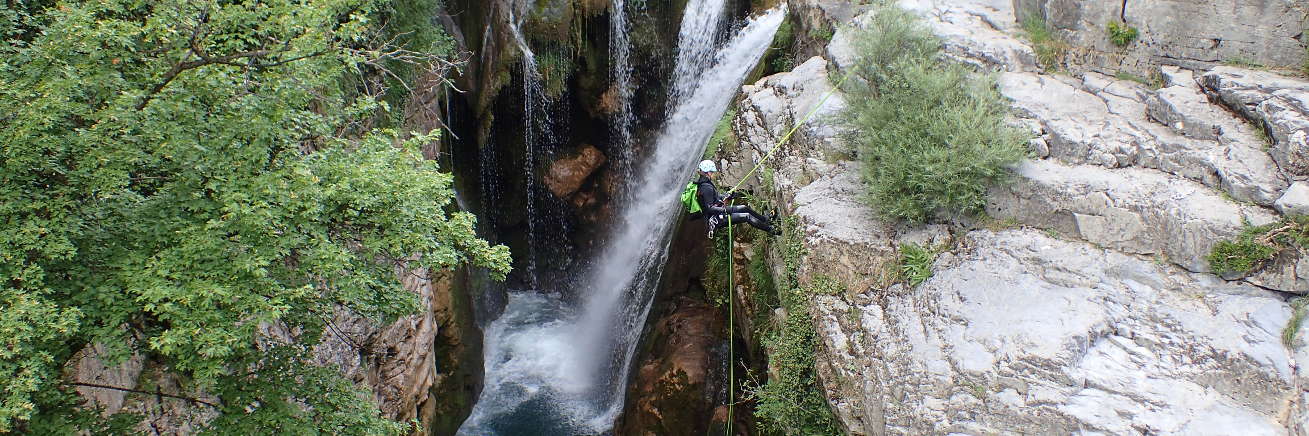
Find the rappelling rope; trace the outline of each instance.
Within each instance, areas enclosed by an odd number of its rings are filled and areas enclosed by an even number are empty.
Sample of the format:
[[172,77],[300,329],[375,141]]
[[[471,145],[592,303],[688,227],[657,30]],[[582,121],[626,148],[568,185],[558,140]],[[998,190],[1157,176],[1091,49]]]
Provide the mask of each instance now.
[[[734,308],[735,292],[733,280],[734,276],[733,260],[734,242],[732,231],[731,213],[727,213],[728,242],[726,255],[728,272],[727,285],[729,308],[728,338],[729,348],[729,396],[727,400],[728,411],[726,419],[726,436],[732,436],[734,418],[734,389],[735,385],[734,376],[735,363],[734,354]],[[822,97],[815,106],[790,129],[759,161],[745,176],[741,177],[737,184],[728,191],[729,196],[744,184],[746,180],[768,161],[781,146],[786,143],[797,130],[815,114],[840,87],[849,76],[851,72],[847,71],[845,75],[828,91]]]

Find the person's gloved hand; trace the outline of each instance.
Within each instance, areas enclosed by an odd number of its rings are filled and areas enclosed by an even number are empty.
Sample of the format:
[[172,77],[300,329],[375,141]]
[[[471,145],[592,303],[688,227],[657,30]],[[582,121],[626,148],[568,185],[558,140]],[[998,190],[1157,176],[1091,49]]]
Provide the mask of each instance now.
[[746,196],[753,196],[753,193],[749,190],[736,190],[729,193],[727,199],[742,198]]

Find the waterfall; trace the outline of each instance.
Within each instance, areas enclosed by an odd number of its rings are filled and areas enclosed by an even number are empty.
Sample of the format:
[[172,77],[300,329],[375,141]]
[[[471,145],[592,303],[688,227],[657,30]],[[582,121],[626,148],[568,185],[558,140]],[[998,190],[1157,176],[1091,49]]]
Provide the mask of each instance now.
[[[615,232],[585,277],[581,307],[574,307],[556,294],[533,291],[511,292],[504,313],[485,329],[485,385],[473,411],[458,433],[464,435],[556,435],[599,434],[609,432],[623,404],[625,384],[638,337],[643,328],[665,260],[674,220],[681,214],[677,195],[703,153],[705,143],[748,71],[758,63],[786,12],[774,10],[752,20],[716,53],[692,56],[680,51],[704,49],[699,43],[679,44],[679,59],[699,64],[679,64],[678,86],[682,91],[654,144],[653,153],[629,181],[629,194],[613,206],[622,213]],[[684,20],[682,37],[712,41],[722,17],[711,19]],[[699,17],[703,10],[688,7],[687,13]]]
[[718,38],[719,30],[726,13],[726,0],[690,0],[686,7],[679,32],[677,60],[675,66],[670,108],[693,91],[699,82],[697,80],[704,70],[712,64],[714,54],[715,42]]
[[[713,57],[704,59],[699,67],[683,69],[698,78],[685,96],[677,101],[655,143],[654,153],[632,184],[634,188],[619,209],[624,211],[615,236],[607,246],[589,280],[590,290],[579,326],[584,339],[578,343],[610,352],[588,353],[584,367],[596,373],[617,375],[606,380],[610,392],[597,394],[610,396],[610,416],[616,416],[622,404],[624,386],[638,337],[643,328],[655,289],[666,260],[673,222],[682,213],[678,196],[704,151],[705,146],[718,121],[748,72],[758,63],[785,15],[784,10],[775,9],[753,20]],[[685,80],[686,76],[677,76],[674,80]]]
[[512,12],[510,13],[511,30],[521,54],[522,77],[524,81],[523,92],[523,111],[524,121],[523,130],[525,151],[524,158],[524,167],[526,218],[528,227],[527,240],[527,266],[526,276],[532,289],[539,288],[537,277],[536,252],[537,239],[536,222],[536,198],[535,174],[538,137],[549,137],[549,124],[548,113],[544,106],[544,93],[541,74],[536,62],[535,55],[521,33],[521,24]]
[[630,176],[633,116],[632,110],[633,86],[632,72],[629,59],[630,51],[629,26],[627,20],[624,0],[612,0],[611,7],[610,34],[610,78],[614,88],[617,92],[616,98],[617,110],[611,122],[611,151],[622,176]]

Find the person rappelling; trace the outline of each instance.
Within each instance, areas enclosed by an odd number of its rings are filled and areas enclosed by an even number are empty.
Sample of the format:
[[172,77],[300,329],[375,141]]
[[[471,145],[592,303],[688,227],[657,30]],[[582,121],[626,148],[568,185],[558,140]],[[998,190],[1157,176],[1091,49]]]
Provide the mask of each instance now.
[[781,231],[773,226],[772,221],[776,219],[776,214],[771,218],[765,217],[753,210],[747,205],[734,205],[729,203],[734,199],[742,197],[743,191],[733,191],[724,196],[720,197],[713,180],[719,172],[713,160],[703,160],[698,167],[699,178],[688,185],[682,195],[682,201],[688,208],[691,220],[703,216],[707,218],[707,237],[712,238],[715,231],[731,224],[743,222],[774,236],[780,235]]

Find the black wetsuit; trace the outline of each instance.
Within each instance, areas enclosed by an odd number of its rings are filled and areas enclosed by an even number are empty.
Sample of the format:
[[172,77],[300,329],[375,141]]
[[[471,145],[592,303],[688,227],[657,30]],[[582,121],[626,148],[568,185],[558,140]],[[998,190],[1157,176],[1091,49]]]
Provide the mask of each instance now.
[[748,205],[725,205],[727,198],[720,198],[715,186],[709,178],[701,174],[696,182],[697,186],[698,201],[702,210],[703,216],[707,218],[709,235],[712,236],[713,232],[729,224],[728,215],[730,215],[730,223],[739,223],[743,222],[770,234],[778,234],[768,219],[754,211]]

